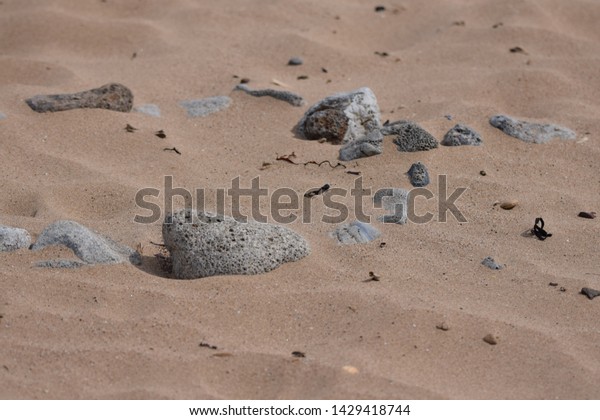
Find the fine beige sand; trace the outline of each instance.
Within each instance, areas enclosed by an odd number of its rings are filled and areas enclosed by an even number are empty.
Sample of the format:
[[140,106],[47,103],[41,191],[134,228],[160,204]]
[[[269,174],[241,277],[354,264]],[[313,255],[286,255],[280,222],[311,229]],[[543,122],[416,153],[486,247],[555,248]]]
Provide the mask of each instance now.
[[[1,178],[0,224],[25,228],[35,237],[53,220],[71,219],[143,252],[144,265],[95,266],[69,270],[33,268],[38,260],[74,256],[69,249],[57,247],[35,252],[26,249],[0,254],[0,397],[7,399],[147,399],[422,399],[600,399],[600,299],[590,300],[579,293],[582,287],[600,288],[600,221],[578,218],[579,211],[600,211],[600,24],[600,3],[590,0],[425,1],[399,0],[380,2],[352,0],[254,1],[3,0],[0,4],[0,110]],[[320,222],[326,212],[321,197],[313,198],[313,223],[289,226],[310,242],[312,255],[263,275],[214,277],[187,281],[168,278],[154,256],[162,239],[160,221],[146,226],[132,222],[136,214],[148,215],[135,205],[135,193],[146,186],[163,190],[163,176],[172,175],[176,187],[207,189],[208,209],[215,209],[214,190],[228,187],[238,175],[244,188],[258,175],[263,188],[290,187],[299,193],[324,184],[351,189],[356,178],[345,170],[361,171],[364,188],[410,187],[405,173],[416,160],[426,163],[432,176],[431,190],[437,195],[439,174],[448,175],[448,189],[469,188],[457,202],[468,222],[460,223],[449,213],[447,223],[376,225],[384,235],[369,244],[340,246],[328,234],[335,226]],[[346,163],[347,169],[288,164],[275,158],[295,152],[297,162],[328,159],[336,164],[339,146],[299,140],[291,130],[306,110],[271,98],[256,98],[232,89],[245,76],[252,88],[288,89],[303,96],[309,105],[328,95],[367,86],[376,93],[384,120],[411,119],[440,139],[456,122],[467,124],[483,135],[482,147],[440,147],[429,152],[399,153],[388,137],[383,154]],[[134,105],[159,104],[162,117],[92,109],[43,114],[34,113],[23,100],[37,94],[68,93],[93,88],[111,82],[123,83],[135,93]],[[563,125],[577,132],[577,140],[534,145],[507,136],[487,123],[490,116],[498,113]],[[178,101],[228,94],[233,102],[227,109],[203,118],[188,118]],[[543,242],[524,234],[541,215],[553,236]],[[496,272],[479,264],[488,255],[507,266]],[[437,211],[437,199],[418,201],[418,212]],[[517,199],[516,208],[502,211],[494,202]],[[286,65],[292,55],[304,58],[302,66]],[[482,341],[487,334],[498,336],[496,346]],[[364,282],[371,270],[381,281]],[[126,123],[139,129],[132,134],[124,130]],[[153,136],[160,129],[168,135],[164,140]],[[379,3],[387,8],[382,14],[373,10]],[[181,155],[162,149],[176,146]],[[447,332],[435,327],[445,321]]]

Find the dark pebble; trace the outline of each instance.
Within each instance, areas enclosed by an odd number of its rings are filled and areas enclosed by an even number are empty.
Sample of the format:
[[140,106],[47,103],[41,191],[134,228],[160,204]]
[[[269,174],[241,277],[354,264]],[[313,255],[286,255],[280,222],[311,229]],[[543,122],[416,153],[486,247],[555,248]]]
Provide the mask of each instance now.
[[240,81],[241,84],[246,84],[250,82],[250,79],[248,78],[242,78]]
[[497,342],[497,338],[493,335],[491,334],[487,334],[483,339],[483,341],[491,345],[496,345],[498,341]]
[[386,10],[385,6],[379,5],[375,7],[375,12],[382,12]]
[[409,177],[411,185],[415,187],[423,187],[427,186],[430,182],[428,171],[425,165],[421,162],[417,162],[412,165],[407,173]]
[[598,296],[600,296],[600,291],[593,289],[585,287],[581,289],[581,294],[582,294],[586,296],[591,300]]
[[581,212],[577,215],[582,218],[592,219],[596,218],[596,212]]
[[288,64],[288,65],[292,66],[296,66],[304,64],[303,63],[303,59],[299,57],[293,57],[289,59]]

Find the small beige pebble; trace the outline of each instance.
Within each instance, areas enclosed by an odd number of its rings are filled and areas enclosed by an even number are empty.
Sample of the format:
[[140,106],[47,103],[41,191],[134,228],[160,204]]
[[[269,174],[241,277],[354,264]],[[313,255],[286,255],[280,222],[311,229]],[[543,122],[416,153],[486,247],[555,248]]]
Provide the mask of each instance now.
[[447,322],[441,322],[436,325],[436,328],[444,331],[448,331],[449,330],[449,326],[445,323]]
[[509,210],[512,209],[517,206],[518,202],[514,200],[510,201],[505,201],[500,203],[500,207],[505,210]]
[[345,365],[347,366],[343,366],[342,368],[346,373],[354,375],[358,373],[359,372],[358,368],[355,367],[350,365]]
[[482,340],[491,345],[496,345],[497,343],[497,337],[491,334],[487,334]]

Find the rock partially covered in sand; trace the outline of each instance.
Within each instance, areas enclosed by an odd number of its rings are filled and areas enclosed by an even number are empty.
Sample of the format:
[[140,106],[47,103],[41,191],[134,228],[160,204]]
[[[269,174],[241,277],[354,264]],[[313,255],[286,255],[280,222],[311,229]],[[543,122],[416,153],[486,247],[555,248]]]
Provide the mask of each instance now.
[[535,123],[517,119],[506,115],[495,115],[490,118],[490,124],[499,129],[508,135],[529,143],[533,143],[537,144],[546,143],[555,138],[566,140],[572,140],[576,138],[576,133],[568,128],[552,124],[545,124]]
[[408,174],[410,181],[411,185],[415,187],[423,187],[427,186],[430,182],[428,171],[425,165],[421,162],[417,162],[412,164],[407,174]]
[[364,223],[357,220],[350,223],[340,226],[332,232],[332,236],[336,238],[341,244],[353,244],[370,242],[380,236],[379,230],[367,223]]
[[504,268],[504,265],[502,264],[497,263],[491,256],[489,256],[482,260],[481,264],[491,269],[495,270],[499,270]]
[[18,228],[0,225],[0,252],[5,252],[14,251],[18,249],[25,248],[29,247],[31,243],[31,238],[29,234],[26,230]]
[[334,144],[343,144],[340,154],[340,160],[346,161],[382,153],[382,145],[383,137],[380,131],[380,113],[376,98],[371,89],[365,87],[354,91],[339,93],[325,98],[312,106],[298,123],[297,131],[300,136],[310,140],[319,140],[323,138]]
[[37,95],[25,101],[34,111],[42,113],[47,112],[53,112],[69,110],[79,108],[98,108],[112,110],[122,112],[127,112],[131,111],[133,104],[133,95],[130,89],[121,84],[115,83],[111,83],[91,90],[70,94]]
[[296,66],[304,64],[303,63],[303,59],[300,57],[298,57],[294,56],[296,57],[291,57],[288,62],[288,65],[292,66]]
[[438,147],[438,141],[431,134],[414,122],[402,120],[390,124],[384,125],[381,131],[383,135],[395,135],[396,137],[393,141],[399,151],[404,152],[426,151]]
[[300,235],[283,226],[253,222],[242,223],[228,216],[221,216],[203,212],[197,212],[187,209],[166,216],[163,226],[164,243],[171,255],[173,273],[176,278],[185,279],[201,278],[217,275],[228,275],[241,274],[246,275],[264,273],[272,270],[287,262],[296,261],[308,255],[310,251],[309,245]]
[[84,262],[88,264],[114,264],[123,263],[128,261],[138,265],[141,263],[141,257],[137,252],[127,246],[121,245],[104,236],[98,234],[90,230],[84,226],[74,221],[57,221],[44,229],[31,249],[36,250],[42,249],[48,246],[61,245],[68,247]]
[[377,191],[373,197],[374,203],[378,208],[384,208],[388,213],[379,218],[379,220],[385,223],[405,224],[407,222],[408,214],[408,191],[403,189],[395,188],[385,188]]
[[159,106],[155,104],[145,104],[141,105],[134,108],[134,111],[155,117],[160,117],[161,114]]
[[473,145],[477,146],[483,144],[482,138],[476,131],[469,127],[465,125],[461,124],[457,124],[447,132],[442,140],[441,144],[445,146],[452,146]]
[[252,89],[245,84],[238,84],[235,88],[235,90],[240,90],[245,92],[252,96],[258,97],[269,96],[274,98],[280,100],[287,102],[292,105],[299,107],[305,105],[304,99],[299,95],[292,92],[286,91],[282,91],[271,89],[264,89],[256,90]]
[[216,96],[202,99],[191,100],[187,100],[179,102],[179,105],[185,109],[190,117],[203,117],[222,110],[228,107],[231,103],[231,99],[227,96]]
[[56,259],[52,260],[39,261],[35,265],[35,267],[40,268],[44,268],[69,269],[78,268],[87,265],[83,262],[74,260],[62,259]]

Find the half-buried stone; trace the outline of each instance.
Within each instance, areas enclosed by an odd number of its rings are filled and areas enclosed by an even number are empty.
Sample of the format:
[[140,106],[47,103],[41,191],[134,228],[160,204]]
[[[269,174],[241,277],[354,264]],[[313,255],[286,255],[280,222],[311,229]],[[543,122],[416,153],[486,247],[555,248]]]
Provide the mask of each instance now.
[[566,140],[572,140],[576,138],[576,133],[572,130],[568,128],[552,124],[542,124],[521,120],[505,115],[495,115],[490,118],[490,124],[499,129],[508,135],[529,143],[539,144],[546,143],[555,138]]
[[380,131],[380,113],[376,98],[372,90],[367,87],[363,87],[354,91],[335,94],[325,98],[310,107],[297,125],[296,130],[299,135],[309,140],[317,140],[324,139],[333,144],[341,144],[339,159],[345,161],[381,154],[383,137]]
[[188,100],[180,101],[179,104],[182,108],[186,109],[189,117],[204,117],[216,112],[220,111],[230,106],[232,100],[227,96],[217,96],[200,99]]
[[416,123],[404,120],[400,120],[383,126],[381,132],[384,136],[392,135],[396,136],[393,141],[399,151],[404,152],[413,152],[430,150],[438,147],[438,142],[433,135],[432,135]]
[[39,113],[63,111],[80,108],[99,108],[122,112],[130,112],[133,105],[133,93],[124,85],[116,83],[110,83],[95,89],[69,94],[38,95],[25,100],[31,109]]
[[345,245],[370,242],[380,236],[379,230],[367,223],[356,220],[348,224],[341,225],[332,232],[332,236],[337,239],[340,243]]
[[31,242],[31,238],[29,234],[26,230],[20,228],[5,226],[0,225],[0,252],[8,252],[17,250],[22,248],[26,248],[30,246]]
[[421,162],[417,162],[412,165],[407,173],[412,186],[417,187],[423,187],[427,186],[430,182],[429,174],[427,169],[425,165]]
[[285,227],[271,224],[252,222],[242,223],[230,217],[186,209],[167,215],[163,224],[163,233],[164,243],[171,255],[173,276],[182,279],[190,279],[221,275],[248,275],[268,272],[287,262],[297,261],[311,253],[309,246],[301,236]]
[[[64,220],[53,223],[44,229],[33,246],[31,250],[39,250],[48,246],[61,245],[68,247],[86,264],[116,264],[128,262],[138,265],[141,263],[141,256],[134,250],[126,246],[119,244],[108,238],[94,232],[77,222]],[[42,262],[37,266],[58,267],[50,262]]]
[[442,145],[447,146],[478,145],[482,145],[483,143],[481,136],[476,131],[469,127],[465,125],[461,124],[457,124],[452,128],[445,134],[444,138],[441,143]]

